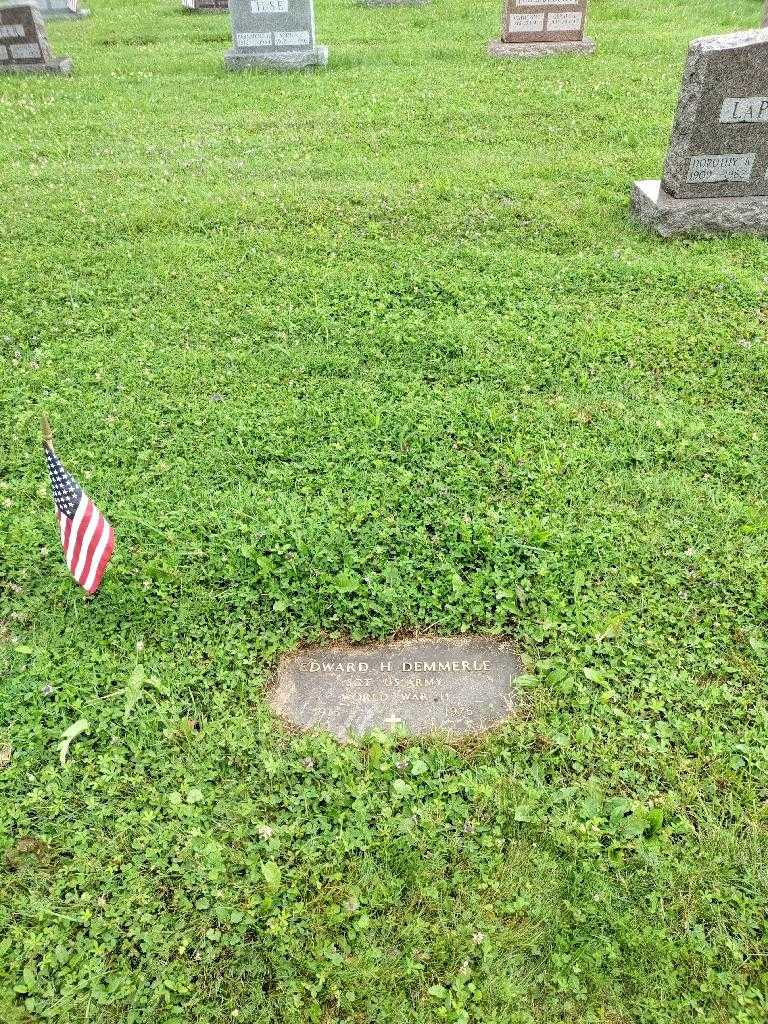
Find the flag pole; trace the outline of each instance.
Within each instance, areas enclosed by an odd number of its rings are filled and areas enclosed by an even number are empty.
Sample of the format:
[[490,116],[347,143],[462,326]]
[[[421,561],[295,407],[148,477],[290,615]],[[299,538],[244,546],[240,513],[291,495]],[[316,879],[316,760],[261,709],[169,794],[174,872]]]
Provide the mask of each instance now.
[[42,427],[43,441],[44,445],[53,451],[53,433],[47,416],[43,414],[42,421]]

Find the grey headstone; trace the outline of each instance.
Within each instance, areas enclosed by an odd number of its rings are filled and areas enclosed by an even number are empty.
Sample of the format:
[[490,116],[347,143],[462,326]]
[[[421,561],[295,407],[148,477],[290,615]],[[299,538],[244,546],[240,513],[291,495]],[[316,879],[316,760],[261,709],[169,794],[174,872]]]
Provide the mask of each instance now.
[[376,730],[389,731],[398,726],[415,735],[439,733],[455,737],[481,733],[508,720],[518,702],[513,680],[524,672],[521,660],[509,643],[486,638],[461,638],[400,640],[369,646],[334,646],[304,650],[281,659],[270,695],[271,704],[284,719],[303,729],[319,727],[342,739]]
[[671,197],[686,198],[768,195],[768,30],[755,30],[694,40],[690,47],[663,179],[663,188]]
[[592,54],[596,48],[594,41],[584,37],[587,12],[587,0],[505,0],[502,12],[501,40],[492,40],[487,50],[491,56],[503,58],[530,57],[539,57],[563,54]]
[[233,48],[225,55],[225,64],[232,70],[260,67],[282,70],[327,65],[328,48],[316,44],[313,0],[230,0],[229,6],[233,35]]
[[642,225],[662,235],[733,233],[765,234],[768,221],[768,30],[762,29],[693,40],[689,51],[662,181],[635,182],[632,193],[632,212]]
[[26,3],[0,7],[0,73],[44,73],[67,74],[72,71],[73,63],[70,58],[57,58],[53,56],[42,17],[37,6],[31,3]]
[[506,0],[504,7],[501,38],[503,43],[577,42],[583,39],[586,17],[587,0]]
[[81,7],[80,0],[35,0],[45,20],[66,19],[88,17],[89,11]]

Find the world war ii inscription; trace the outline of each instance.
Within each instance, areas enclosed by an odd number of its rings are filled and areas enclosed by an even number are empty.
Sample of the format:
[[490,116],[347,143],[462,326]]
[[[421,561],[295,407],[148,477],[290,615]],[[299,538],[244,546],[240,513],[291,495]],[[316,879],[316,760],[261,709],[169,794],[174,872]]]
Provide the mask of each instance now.
[[401,727],[411,734],[445,733],[454,737],[482,732],[508,719],[517,704],[513,680],[524,672],[521,660],[510,644],[486,638],[423,639],[390,642],[368,647],[330,647],[302,651],[285,657],[280,663],[271,697],[273,705],[280,715],[301,728],[322,727],[339,738]]

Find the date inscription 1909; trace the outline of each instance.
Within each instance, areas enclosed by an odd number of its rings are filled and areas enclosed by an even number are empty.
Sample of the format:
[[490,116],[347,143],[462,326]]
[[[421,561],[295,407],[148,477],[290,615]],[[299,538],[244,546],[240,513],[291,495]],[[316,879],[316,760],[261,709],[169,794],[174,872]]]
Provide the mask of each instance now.
[[271,700],[279,714],[302,728],[322,727],[342,739],[374,730],[401,727],[414,734],[442,732],[451,735],[464,735],[483,731],[507,719],[515,705],[513,681],[523,671],[520,659],[508,643],[484,638],[459,638],[399,640],[371,647],[314,649],[287,656],[279,665]]

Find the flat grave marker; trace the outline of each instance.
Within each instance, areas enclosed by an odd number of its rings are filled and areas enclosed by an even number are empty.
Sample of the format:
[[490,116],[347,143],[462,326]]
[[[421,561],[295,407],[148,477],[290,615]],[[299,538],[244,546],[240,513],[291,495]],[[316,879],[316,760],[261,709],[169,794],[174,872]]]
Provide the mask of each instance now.
[[0,7],[0,73],[40,73],[67,74],[71,72],[73,65],[71,58],[56,58],[51,50],[42,16],[36,4],[26,3]]
[[641,224],[663,235],[695,233],[765,233],[768,228],[768,30],[763,29],[695,39],[690,46],[662,181],[635,182],[632,195],[633,212]]
[[489,53],[495,57],[538,57],[569,53],[587,55],[595,52],[596,44],[584,36],[587,12],[587,0],[505,0],[502,16],[501,40],[492,40],[489,46]]
[[225,56],[225,64],[231,70],[242,70],[255,67],[277,70],[292,70],[326,65],[328,60],[327,47],[316,44],[313,0],[230,0],[229,6],[233,35],[233,47]]
[[522,662],[510,643],[489,638],[424,638],[391,641],[367,646],[335,646],[308,649],[284,656],[280,661],[269,701],[280,716],[301,729],[322,728],[342,740],[377,730],[390,731],[399,725],[412,735],[442,734],[452,738],[481,733],[508,720],[518,703],[513,681],[524,672]]

